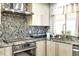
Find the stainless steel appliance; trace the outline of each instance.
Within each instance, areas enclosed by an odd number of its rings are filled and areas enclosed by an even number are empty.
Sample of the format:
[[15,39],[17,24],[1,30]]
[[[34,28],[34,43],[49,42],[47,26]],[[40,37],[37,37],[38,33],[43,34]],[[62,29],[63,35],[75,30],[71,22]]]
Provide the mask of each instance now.
[[3,8],[7,9],[11,9],[24,11],[25,10],[24,6],[25,8],[24,3],[4,3],[3,5],[4,7]]
[[11,13],[15,13],[28,15],[33,15],[34,13],[26,10],[28,9],[26,8],[27,4],[23,3],[3,3],[1,9],[3,14],[4,13],[6,12]]
[[25,55],[34,56],[35,55],[36,43],[34,42],[27,42],[27,43],[16,45],[13,46],[13,55],[16,56],[20,56],[22,55],[27,56]]
[[79,45],[73,45],[73,50],[72,48],[73,54],[73,56],[79,56]]

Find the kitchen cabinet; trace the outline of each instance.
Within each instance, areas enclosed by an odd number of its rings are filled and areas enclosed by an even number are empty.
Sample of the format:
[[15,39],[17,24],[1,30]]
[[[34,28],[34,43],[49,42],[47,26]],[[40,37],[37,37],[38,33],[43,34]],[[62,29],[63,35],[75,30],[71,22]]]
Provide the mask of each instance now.
[[63,5],[59,4],[50,4],[50,15],[58,15],[63,14],[63,9],[64,11]]
[[58,42],[48,41],[47,42],[47,56],[59,56],[59,43]]
[[40,26],[49,26],[49,4],[45,3],[47,4],[41,3],[42,4],[38,3],[35,3],[27,5],[31,8],[29,9],[35,14],[31,16],[33,17],[29,18],[28,16],[27,20],[28,18],[28,23],[29,25]]
[[72,56],[72,45],[71,44],[59,43],[59,56]]
[[12,56],[12,47],[3,47],[5,48],[0,48],[0,56]]
[[37,3],[33,4],[32,5],[32,12],[34,12],[34,15],[32,17],[32,25],[47,26],[49,26],[49,4],[45,4],[41,3],[43,4]]
[[5,50],[5,56],[12,56],[12,47],[6,47]]
[[55,52],[57,50],[55,49],[56,45],[55,47],[56,42],[48,41],[47,42],[47,56],[55,56]]
[[72,56],[72,45],[70,44],[62,43],[50,41],[47,41],[47,56]]
[[36,43],[36,56],[45,56],[45,41],[39,41],[37,42]]
[[0,56],[4,56],[5,52],[5,49],[4,48],[0,48]]
[[55,56],[59,56],[59,42],[56,42],[55,44],[55,48],[56,52],[55,50]]

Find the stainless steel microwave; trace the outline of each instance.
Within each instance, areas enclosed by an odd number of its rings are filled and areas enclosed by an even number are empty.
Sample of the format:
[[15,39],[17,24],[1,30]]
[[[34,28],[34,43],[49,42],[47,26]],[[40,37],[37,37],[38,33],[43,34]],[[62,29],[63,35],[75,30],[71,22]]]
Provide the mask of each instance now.
[[3,8],[11,9],[18,10],[23,10],[21,11],[25,10],[24,5],[24,3],[4,3],[3,5],[4,7]]

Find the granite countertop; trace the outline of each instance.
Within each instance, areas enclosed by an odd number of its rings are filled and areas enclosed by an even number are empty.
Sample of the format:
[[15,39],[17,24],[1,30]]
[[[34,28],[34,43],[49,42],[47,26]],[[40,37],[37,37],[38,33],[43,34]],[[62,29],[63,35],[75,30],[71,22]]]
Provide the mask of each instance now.
[[[0,48],[2,48],[14,45],[23,44],[29,42],[35,42],[43,40],[46,40],[46,37],[38,38],[26,37],[26,39],[18,39],[20,40],[17,39],[13,41],[9,40],[8,39],[8,44],[5,43],[0,41],[1,43],[0,44]],[[79,40],[63,40],[59,39],[59,40],[51,38],[49,41],[47,38],[47,41],[59,42],[60,43],[71,44],[74,45],[72,44],[76,45],[79,45]]]
[[74,45],[72,44],[76,45],[79,45],[79,40],[60,40],[62,39],[59,40],[51,38],[49,41],[57,42],[62,43],[71,44]]
[[0,41],[0,48],[8,47],[14,45],[23,44],[29,42],[35,42],[43,40],[45,40],[45,37],[40,38],[36,38],[26,37],[26,39],[18,39],[11,41],[13,40],[7,40],[8,44],[4,43],[5,42]]

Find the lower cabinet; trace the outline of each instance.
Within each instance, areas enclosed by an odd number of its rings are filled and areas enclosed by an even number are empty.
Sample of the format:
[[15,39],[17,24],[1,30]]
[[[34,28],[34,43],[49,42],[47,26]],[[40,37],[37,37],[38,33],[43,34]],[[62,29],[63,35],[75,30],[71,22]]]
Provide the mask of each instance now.
[[5,48],[0,48],[0,56],[12,56],[12,47],[3,47]]
[[12,56],[12,47],[6,47],[5,50],[5,56]]
[[45,56],[45,41],[39,41],[37,42],[36,43],[36,56]]
[[59,56],[72,56],[72,45],[71,44],[59,43]]
[[0,56],[4,56],[5,54],[5,49],[4,48],[0,48]]
[[55,47],[55,43],[57,42],[47,41],[47,56],[55,56],[55,50],[56,52]]
[[47,56],[72,56],[72,45],[70,44],[62,43],[50,41],[47,41]]

